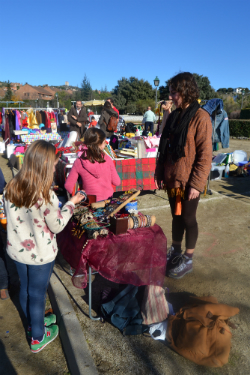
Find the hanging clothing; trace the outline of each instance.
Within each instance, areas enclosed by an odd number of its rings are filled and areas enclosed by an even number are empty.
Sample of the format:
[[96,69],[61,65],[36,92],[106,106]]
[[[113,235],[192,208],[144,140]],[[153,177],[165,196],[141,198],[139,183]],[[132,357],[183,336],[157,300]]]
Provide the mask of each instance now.
[[22,128],[21,119],[21,115],[20,111],[15,111],[17,112],[18,124],[20,130]]
[[5,108],[2,108],[2,129],[5,130]]
[[222,99],[217,99],[217,98],[209,100],[208,100],[205,105],[202,106],[203,109],[207,111],[210,115],[211,116],[216,109],[216,107],[218,111],[224,110],[223,109],[223,103]]
[[9,119],[7,115],[5,115],[5,128],[3,136],[4,141],[6,141],[8,138],[8,141],[4,143],[6,143],[6,147],[10,142],[10,138],[11,138],[9,126]]
[[[229,146],[229,140],[230,136],[228,116],[226,111],[223,108],[223,101],[220,99],[212,99],[207,101],[205,105],[201,107],[210,114],[213,128],[213,137],[212,135],[213,148],[215,148],[214,143],[218,143],[221,142],[222,146],[222,148],[228,148]],[[214,112],[216,109],[216,116],[214,116]]]
[[11,110],[7,115],[7,116],[9,120],[9,126],[10,136],[11,138],[15,136],[14,134],[15,126],[15,114],[13,110]]
[[42,123],[46,126],[44,127],[48,127],[46,125],[47,117],[45,111],[40,111],[41,116],[42,120],[41,118],[41,123]]
[[40,111],[36,111],[36,117],[38,125],[40,125],[42,122],[43,124],[41,112]]

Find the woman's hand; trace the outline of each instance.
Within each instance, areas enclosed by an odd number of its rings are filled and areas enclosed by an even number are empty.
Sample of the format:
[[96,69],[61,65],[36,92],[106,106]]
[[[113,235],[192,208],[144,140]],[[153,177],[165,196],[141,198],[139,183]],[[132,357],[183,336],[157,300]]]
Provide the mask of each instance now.
[[156,188],[160,190],[163,189],[163,181],[157,180],[155,180],[155,182]]
[[79,192],[71,198],[70,201],[76,205],[77,204],[81,202],[85,197],[84,195],[83,195]]
[[166,111],[170,111],[173,104],[174,103],[170,100],[165,102],[167,103],[162,105],[162,109]]
[[190,187],[189,189],[188,196],[188,200],[190,200],[198,198],[200,194],[200,192],[194,188]]

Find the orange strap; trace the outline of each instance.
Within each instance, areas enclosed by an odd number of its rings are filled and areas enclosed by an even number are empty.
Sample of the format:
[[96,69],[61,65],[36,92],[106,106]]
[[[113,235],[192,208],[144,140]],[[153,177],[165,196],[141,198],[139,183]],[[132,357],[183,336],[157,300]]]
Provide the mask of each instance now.
[[181,199],[181,195],[176,193],[175,209],[175,215],[181,215],[182,209]]

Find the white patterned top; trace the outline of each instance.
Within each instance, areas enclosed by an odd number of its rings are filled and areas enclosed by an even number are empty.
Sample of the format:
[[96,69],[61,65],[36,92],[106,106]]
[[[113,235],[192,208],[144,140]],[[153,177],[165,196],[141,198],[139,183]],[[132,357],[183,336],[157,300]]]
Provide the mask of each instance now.
[[12,259],[24,264],[33,265],[39,265],[52,262],[56,257],[58,250],[56,239],[56,234],[62,231],[70,219],[72,217],[75,205],[69,200],[60,210],[59,205],[59,201],[55,193],[51,189],[51,204],[44,204],[42,198],[33,206],[30,208],[19,208],[9,201],[5,199],[5,209],[7,220],[7,253]]

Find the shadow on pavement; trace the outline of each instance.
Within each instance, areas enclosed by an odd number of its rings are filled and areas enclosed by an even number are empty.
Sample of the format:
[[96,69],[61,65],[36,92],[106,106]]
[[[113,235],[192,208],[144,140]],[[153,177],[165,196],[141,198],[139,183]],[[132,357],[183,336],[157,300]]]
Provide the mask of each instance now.
[[0,374],[3,375],[17,375],[17,373],[11,363],[5,351],[5,348],[3,343],[0,339],[0,359],[1,357],[0,364]]

